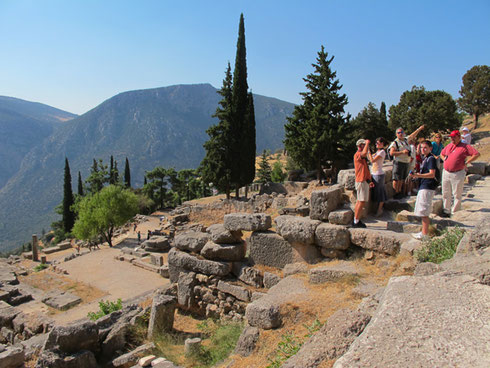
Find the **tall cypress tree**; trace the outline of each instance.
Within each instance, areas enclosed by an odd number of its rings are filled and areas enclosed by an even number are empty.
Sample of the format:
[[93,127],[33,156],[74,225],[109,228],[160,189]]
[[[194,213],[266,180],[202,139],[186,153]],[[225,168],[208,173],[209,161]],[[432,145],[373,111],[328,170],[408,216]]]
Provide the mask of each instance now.
[[256,140],[255,116],[253,95],[251,91],[248,95],[248,103],[244,129],[244,158],[242,174],[242,182],[247,185],[253,182],[255,175]]
[[62,215],[63,228],[66,234],[72,230],[75,220],[75,215],[71,208],[74,202],[74,200],[71,183],[71,176],[69,164],[68,160],[65,156],[64,181],[64,193],[62,207],[63,212]]
[[80,196],[84,196],[84,193],[83,184],[80,171],[78,171],[78,195]]
[[116,161],[115,159],[114,164],[114,168],[112,173],[113,179],[113,183],[114,185],[118,183],[119,179],[119,175],[117,159]]
[[232,77],[230,64],[228,63],[222,88],[217,92],[223,97],[219,103],[219,105],[213,117],[217,117],[219,120],[218,124],[211,126],[206,132],[210,137],[208,141],[204,143],[206,154],[199,168],[203,181],[207,183],[211,183],[221,191],[225,192],[228,199],[231,186],[231,173],[234,162],[231,151],[234,143],[232,139],[230,130],[232,114],[231,110],[232,102]]
[[127,188],[130,188],[131,186],[131,179],[129,163],[128,159],[126,156],[124,175],[124,183]]
[[110,161],[109,178],[109,184],[115,184],[114,177],[114,159],[112,154],[110,157]]

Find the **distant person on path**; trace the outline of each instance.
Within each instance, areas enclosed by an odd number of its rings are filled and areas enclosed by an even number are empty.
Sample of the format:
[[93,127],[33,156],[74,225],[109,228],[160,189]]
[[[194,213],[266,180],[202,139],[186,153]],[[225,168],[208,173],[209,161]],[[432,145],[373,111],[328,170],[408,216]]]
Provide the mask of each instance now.
[[430,141],[426,140],[420,144],[421,152],[424,158],[421,165],[420,173],[414,172],[410,173],[410,176],[416,179],[419,179],[419,188],[416,201],[414,214],[422,218],[422,231],[412,236],[419,240],[422,240],[428,237],[430,221],[429,216],[432,211],[432,202],[438,183],[436,179],[435,180],[437,165],[435,157],[431,153],[432,149],[432,145]]
[[134,223],[133,231],[135,232],[137,228],[137,223]]
[[[451,213],[461,210],[461,206],[463,187],[468,163],[475,161],[481,154],[470,145],[462,142],[460,133],[457,129],[450,133],[451,142],[441,151],[441,157],[444,162],[444,168],[442,176],[443,213],[442,217],[450,217]],[[452,198],[454,202],[451,209],[451,204]]]
[[418,128],[406,138],[404,130],[400,127],[396,129],[396,135],[397,137],[388,148],[391,156],[393,157],[393,188],[395,192],[394,199],[400,199],[404,197],[403,191],[403,183],[408,176],[411,150],[408,143],[408,139],[414,139],[417,135],[425,126],[423,125]]
[[355,178],[355,186],[357,194],[357,201],[355,207],[353,224],[352,227],[357,228],[365,228],[366,226],[360,219],[364,207],[369,200],[369,188],[374,186],[371,180],[371,176],[367,162],[367,158],[370,140],[359,139],[356,143],[357,151],[354,156]]
[[374,185],[373,197],[372,200],[379,203],[378,208],[376,214],[377,217],[381,216],[383,209],[383,205],[387,198],[386,190],[385,185],[385,173],[383,170],[383,163],[385,159],[386,155],[385,148],[388,142],[382,137],[376,138],[376,153],[372,156],[368,148],[368,155],[369,159],[372,163],[371,174]]
[[147,236],[147,240],[149,240],[152,234],[150,230],[148,230]]
[[464,127],[460,130],[462,131],[461,136],[461,141],[466,144],[468,144],[470,145],[472,141],[472,137],[470,133],[469,134],[469,129],[466,127]]
[[141,240],[141,234],[139,230],[137,233],[138,244],[140,244]]

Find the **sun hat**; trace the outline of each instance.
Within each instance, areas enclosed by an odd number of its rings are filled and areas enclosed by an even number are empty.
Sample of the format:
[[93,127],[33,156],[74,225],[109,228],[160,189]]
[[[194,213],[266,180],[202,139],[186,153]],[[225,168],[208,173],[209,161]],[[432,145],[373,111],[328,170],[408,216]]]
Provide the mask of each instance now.
[[469,133],[469,129],[466,127],[464,127],[460,130],[464,131],[468,131]]
[[453,130],[450,134],[449,136],[451,137],[460,136],[460,134],[459,130]]
[[359,139],[358,141],[357,139],[356,146],[360,146],[361,144],[365,144],[366,142],[366,140],[364,139]]

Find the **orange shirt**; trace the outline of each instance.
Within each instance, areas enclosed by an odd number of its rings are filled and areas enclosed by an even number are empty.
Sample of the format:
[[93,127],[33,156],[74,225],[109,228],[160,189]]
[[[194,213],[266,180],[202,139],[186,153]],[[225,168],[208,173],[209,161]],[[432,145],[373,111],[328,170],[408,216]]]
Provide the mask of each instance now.
[[354,156],[355,178],[355,182],[362,182],[372,178],[371,177],[371,176],[367,162],[367,159],[362,157],[360,152],[358,150]]

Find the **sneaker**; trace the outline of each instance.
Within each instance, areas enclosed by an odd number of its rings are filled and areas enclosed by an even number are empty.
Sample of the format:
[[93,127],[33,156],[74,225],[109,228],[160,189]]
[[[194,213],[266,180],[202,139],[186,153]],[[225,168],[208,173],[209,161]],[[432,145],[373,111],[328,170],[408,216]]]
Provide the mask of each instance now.
[[423,234],[422,232],[418,232],[420,233],[412,234],[412,235],[415,239],[423,241],[424,240],[428,238],[428,236]]
[[358,223],[352,223],[354,224],[350,227],[355,228],[366,228],[366,226],[360,219]]
[[444,210],[443,210],[440,216],[442,218],[450,218],[451,216],[452,215],[448,212]]

